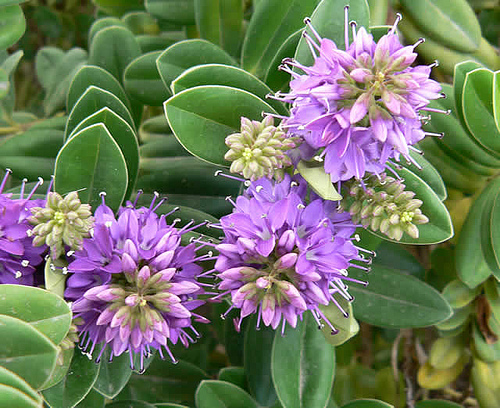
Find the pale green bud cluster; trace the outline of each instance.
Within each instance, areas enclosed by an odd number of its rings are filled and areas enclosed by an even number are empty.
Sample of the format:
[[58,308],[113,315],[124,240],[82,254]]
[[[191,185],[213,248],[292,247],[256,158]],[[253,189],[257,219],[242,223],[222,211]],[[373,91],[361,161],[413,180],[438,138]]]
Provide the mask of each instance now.
[[234,133],[225,138],[225,143],[231,149],[225,154],[225,159],[232,162],[230,169],[231,172],[241,174],[245,178],[254,181],[263,177],[281,179],[283,175],[283,169],[291,165],[291,159],[284,153],[288,150],[295,148],[299,145],[299,139],[294,137],[287,137],[285,132],[274,126],[272,116],[267,116],[262,122],[254,121],[248,119],[244,117],[241,118],[241,128],[240,133]]
[[33,242],[33,246],[40,246],[44,244],[50,247],[51,255],[52,259],[56,259],[64,254],[65,246],[68,246],[72,250],[80,250],[83,239],[89,237],[94,220],[92,216],[90,205],[81,203],[76,192],[72,192],[64,197],[54,192],[50,192],[47,198],[45,207],[34,207],[31,209],[32,215],[28,220],[35,226],[31,232],[34,237]]
[[349,191],[349,197],[343,200],[342,207],[348,208],[354,223],[369,227],[374,231],[379,231],[394,240],[401,240],[403,233],[407,233],[411,237],[417,239],[420,234],[416,225],[428,223],[428,219],[419,208],[422,204],[421,200],[414,198],[415,193],[405,190],[405,186],[402,181],[383,174],[379,178],[371,176],[364,180],[364,187],[356,180],[345,183]]

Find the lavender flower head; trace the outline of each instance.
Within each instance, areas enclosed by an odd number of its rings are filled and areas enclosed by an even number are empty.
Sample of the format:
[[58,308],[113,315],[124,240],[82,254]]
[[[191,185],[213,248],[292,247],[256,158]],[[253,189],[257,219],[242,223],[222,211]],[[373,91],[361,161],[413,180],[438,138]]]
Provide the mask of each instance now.
[[[411,66],[418,55],[413,51],[423,40],[409,46],[402,46],[395,31],[400,16],[390,31],[376,43],[363,27],[356,32],[353,24],[353,43],[348,43],[348,19],[346,6],[345,33],[345,50],[339,49],[333,41],[319,36],[307,18],[306,23],[313,36],[305,31],[304,35],[314,57],[314,66],[306,66],[292,59],[286,59],[280,68],[293,76],[288,94],[277,94],[275,98],[292,104],[290,117],[283,119],[282,126],[288,129],[289,136],[301,136],[305,142],[300,148],[300,158],[308,160],[317,155],[324,159],[324,170],[330,174],[332,182],[348,180],[354,177],[361,180],[365,173],[381,174],[385,169],[387,161],[392,159],[399,161],[402,155],[406,160],[413,161],[409,154],[413,145],[425,137],[426,133],[421,129],[422,111],[435,111],[427,106],[430,100],[442,97],[440,85],[429,77],[432,66]],[[305,74],[299,75],[293,68],[299,68]]]
[[29,195],[24,198],[24,187],[26,180],[23,180],[19,199],[13,199],[13,194],[9,193],[3,193],[8,177],[11,171],[8,169],[0,185],[0,284],[11,284],[34,285],[34,274],[38,265],[42,263],[43,259],[42,255],[46,250],[47,246],[35,247],[32,244],[34,239],[30,235],[32,228],[27,218],[31,215],[30,208],[44,204],[44,200],[39,199],[35,200],[31,199],[37,187],[44,182],[40,179]]
[[347,277],[347,268],[353,266],[368,269],[362,266],[354,265],[353,261],[367,261],[360,254],[351,237],[355,230],[348,213],[338,214],[321,199],[316,199],[307,205],[304,200],[305,192],[305,182],[292,181],[288,174],[281,183],[276,183],[265,178],[252,183],[245,195],[237,197],[232,214],[222,217],[220,225],[226,237],[216,247],[220,254],[215,264],[215,270],[221,282],[217,285],[221,292],[218,297],[231,295],[232,305],[226,314],[233,308],[242,309],[236,324],[238,329],[243,318],[256,312],[258,316],[258,322],[276,329],[281,322],[283,331],[287,321],[294,328],[304,312],[310,310],[319,325],[323,318],[335,333],[334,325],[325,318],[319,307],[333,302],[339,306],[333,295],[337,293],[348,300],[354,299],[348,293],[345,281],[364,283]]
[[195,336],[200,336],[193,326],[193,319],[200,322],[208,321],[193,311],[205,302],[196,298],[205,292],[196,279],[203,269],[195,262],[209,256],[197,256],[195,244],[181,245],[181,238],[183,234],[196,228],[189,224],[180,229],[166,223],[165,215],[159,216],[154,212],[164,200],[154,207],[156,196],[149,207],[136,208],[134,203],[120,208],[117,219],[104,202],[96,209],[93,236],[83,241],[83,249],[74,253],[74,259],[67,268],[73,275],[68,279],[65,297],[74,301],[72,308],[75,315],[82,323],[79,327],[81,345],[92,354],[96,346],[103,345],[98,360],[107,346],[111,349],[111,357],[120,355],[124,352],[130,353],[130,363],[133,368],[133,354],[140,354],[142,371],[144,358],[155,348],[163,358],[163,348],[175,363],[167,341],[173,344],[180,342],[187,347],[193,339],[187,330],[191,330]]

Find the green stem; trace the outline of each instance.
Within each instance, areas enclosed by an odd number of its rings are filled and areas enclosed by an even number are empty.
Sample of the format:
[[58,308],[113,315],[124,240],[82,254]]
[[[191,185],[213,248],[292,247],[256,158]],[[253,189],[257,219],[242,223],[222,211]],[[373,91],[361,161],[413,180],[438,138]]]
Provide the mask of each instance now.
[[386,23],[388,11],[389,4],[389,0],[368,0],[370,11],[370,25],[372,26],[385,25]]

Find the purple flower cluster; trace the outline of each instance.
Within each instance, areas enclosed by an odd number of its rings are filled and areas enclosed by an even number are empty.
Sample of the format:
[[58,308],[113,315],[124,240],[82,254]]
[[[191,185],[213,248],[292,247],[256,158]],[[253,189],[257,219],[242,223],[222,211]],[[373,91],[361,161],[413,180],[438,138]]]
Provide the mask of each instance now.
[[[402,46],[395,31],[396,25],[376,43],[362,26],[354,36],[354,40],[349,46],[347,30],[347,13],[346,9],[346,50],[339,49],[332,40],[320,37],[307,19],[306,23],[313,36],[305,33],[305,38],[314,56],[314,66],[306,66],[292,59],[285,60],[281,69],[292,75],[289,94],[276,94],[275,98],[292,104],[290,117],[283,119],[282,126],[287,128],[289,136],[301,136],[305,141],[299,149],[300,158],[308,160],[317,155],[324,159],[324,170],[330,174],[332,182],[349,180],[354,177],[360,179],[367,173],[380,174],[385,170],[388,160],[399,160],[401,156],[412,162],[409,152],[411,146],[424,138],[425,134],[421,127],[421,110],[425,110],[429,100],[442,97],[440,84],[429,78],[431,66],[410,66],[418,55],[413,51],[420,42],[410,46]],[[302,69],[303,75],[296,73],[294,68]]]
[[38,247],[32,246],[33,239],[30,233],[32,229],[28,219],[31,215],[30,208],[37,206],[44,205],[44,200],[31,200],[33,194],[35,190],[43,181],[39,181],[31,193],[26,197],[24,197],[24,181],[21,190],[20,198],[14,199],[12,193],[3,193],[10,171],[8,169],[0,186],[0,284],[12,284],[31,285],[35,284],[34,275],[36,268],[43,260],[43,253],[48,249],[45,245]]
[[191,321],[207,322],[207,320],[192,311],[205,303],[197,297],[205,292],[196,279],[203,269],[195,262],[205,257],[197,257],[195,244],[181,245],[181,236],[192,228],[188,226],[179,229],[166,223],[165,215],[159,216],[155,214],[154,199],[150,207],[137,208],[131,204],[120,209],[116,218],[110,208],[103,203],[95,211],[95,222],[92,237],[83,241],[83,249],[74,253],[74,259],[67,268],[73,275],[68,279],[65,297],[74,301],[72,308],[80,324],[81,345],[91,353],[97,345],[103,344],[98,361],[107,345],[111,350],[111,356],[117,356],[128,350],[133,368],[133,353],[140,354],[142,370],[144,356],[148,355],[152,349],[157,349],[162,357],[162,346],[174,362],[167,340],[174,344],[180,342],[186,346],[193,341],[187,329],[199,336]]
[[354,265],[352,261],[366,261],[359,253],[351,238],[355,229],[348,213],[339,214],[321,199],[315,199],[306,206],[305,199],[306,184],[302,181],[293,181],[287,174],[280,184],[263,178],[251,184],[245,195],[237,197],[232,214],[222,217],[220,226],[226,236],[216,247],[220,253],[215,264],[218,277],[221,281],[218,286],[222,296],[230,294],[233,308],[242,309],[237,327],[245,316],[258,313],[258,322],[275,328],[282,322],[284,328],[286,322],[295,328],[298,319],[308,309],[319,323],[322,318],[335,330],[333,326],[324,316],[319,307],[333,302],[338,304],[333,295],[337,293],[351,301],[345,281],[355,281],[347,276],[347,268]]

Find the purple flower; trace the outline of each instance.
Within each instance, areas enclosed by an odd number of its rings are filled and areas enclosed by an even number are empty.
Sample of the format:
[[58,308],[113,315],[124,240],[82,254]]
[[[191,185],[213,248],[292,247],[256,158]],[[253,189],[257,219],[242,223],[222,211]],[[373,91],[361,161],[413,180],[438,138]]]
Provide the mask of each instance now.
[[[440,85],[429,78],[431,66],[410,67],[417,55],[414,50],[419,43],[406,47],[401,44],[395,31],[396,25],[376,43],[362,26],[354,36],[354,40],[349,46],[346,29],[346,50],[339,49],[333,41],[319,36],[307,19],[307,24],[314,37],[305,34],[306,40],[313,52],[315,61],[313,66],[305,66],[292,59],[285,60],[281,69],[293,76],[288,94],[277,94],[275,98],[292,104],[290,118],[284,118],[282,125],[287,128],[289,136],[301,136],[305,141],[299,149],[300,158],[308,160],[317,155],[324,158],[325,171],[330,174],[332,182],[343,181],[353,178],[361,179],[365,173],[381,174],[385,169],[387,161],[392,159],[399,160],[401,155],[412,162],[409,152],[412,145],[424,138],[426,134],[421,128],[421,111],[432,109],[426,107],[430,100],[442,97]],[[304,71],[303,75],[294,72],[293,67]]]
[[24,197],[24,180],[21,189],[20,198],[14,200],[12,193],[2,193],[10,173],[8,169],[0,186],[0,284],[11,284],[34,285],[34,274],[38,265],[42,263],[43,259],[42,255],[46,250],[47,246],[35,247],[32,245],[33,241],[31,234],[32,227],[27,218],[31,216],[31,208],[37,206],[44,205],[44,200],[31,200],[36,188],[44,182],[40,179],[32,191],[27,197]]
[[[304,312],[310,310],[318,323],[324,318],[319,306],[333,302],[338,304],[333,295],[337,293],[352,301],[344,281],[353,281],[362,283],[346,276],[349,266],[364,267],[355,265],[352,261],[368,261],[360,256],[350,236],[356,231],[347,213],[339,214],[326,202],[317,198],[306,206],[304,183],[300,180],[292,182],[287,174],[281,183],[274,183],[266,179],[259,180],[251,184],[245,195],[237,197],[233,214],[222,217],[220,226],[226,236],[216,247],[220,254],[215,264],[218,277],[221,281],[218,286],[221,293],[218,298],[230,294],[233,308],[241,309],[238,328],[243,318],[253,313],[258,313],[258,322],[275,328],[282,322],[284,328],[287,321],[293,328]],[[332,322],[327,322],[335,332]]]
[[74,259],[67,268],[73,275],[68,279],[65,297],[73,302],[73,311],[80,322],[79,329],[82,345],[92,353],[97,345],[103,346],[97,360],[101,358],[102,353],[108,345],[111,349],[111,356],[117,356],[129,351],[132,368],[134,352],[140,354],[143,369],[143,358],[156,348],[163,358],[162,347],[175,362],[167,341],[173,344],[180,342],[187,347],[193,340],[187,329],[198,335],[192,320],[203,322],[208,320],[192,311],[204,303],[197,297],[204,292],[197,279],[203,268],[195,263],[209,256],[197,256],[194,242],[185,246],[181,242],[182,234],[195,228],[189,226],[179,229],[166,223],[165,215],[159,216],[154,213],[154,199],[149,208],[137,208],[131,204],[120,209],[116,219],[110,208],[103,204],[96,209],[93,236],[83,241],[83,249],[74,253]]

